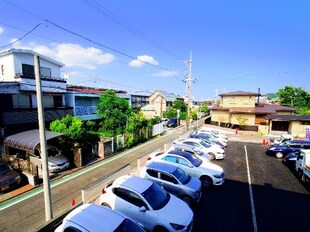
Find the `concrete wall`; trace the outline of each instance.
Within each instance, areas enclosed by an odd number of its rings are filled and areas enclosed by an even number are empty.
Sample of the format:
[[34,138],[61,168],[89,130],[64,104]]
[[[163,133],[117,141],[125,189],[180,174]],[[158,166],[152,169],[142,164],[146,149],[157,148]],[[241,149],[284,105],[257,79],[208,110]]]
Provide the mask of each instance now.
[[228,111],[212,111],[211,114],[211,121],[213,121],[225,123],[230,123],[230,115]]
[[255,115],[253,114],[232,114],[231,117],[231,122],[232,124],[241,125],[255,125]]
[[241,107],[255,107],[255,102],[256,100],[254,96],[226,96],[221,98],[221,106],[226,108]]
[[303,125],[302,126],[301,122],[297,121],[291,121],[289,124],[289,131],[293,136],[297,136],[302,138],[306,138],[306,128],[307,126],[309,127],[310,125]]

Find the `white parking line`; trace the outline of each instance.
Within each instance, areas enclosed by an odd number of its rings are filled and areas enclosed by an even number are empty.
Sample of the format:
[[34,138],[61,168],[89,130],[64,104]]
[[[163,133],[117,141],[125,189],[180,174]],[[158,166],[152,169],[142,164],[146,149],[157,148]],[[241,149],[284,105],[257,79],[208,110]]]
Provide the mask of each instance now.
[[249,164],[248,160],[247,149],[245,145],[244,146],[246,159],[247,171],[249,187],[250,198],[251,206],[252,216],[253,226],[254,232],[258,232],[256,216],[254,203],[254,199],[253,194],[251,180]]

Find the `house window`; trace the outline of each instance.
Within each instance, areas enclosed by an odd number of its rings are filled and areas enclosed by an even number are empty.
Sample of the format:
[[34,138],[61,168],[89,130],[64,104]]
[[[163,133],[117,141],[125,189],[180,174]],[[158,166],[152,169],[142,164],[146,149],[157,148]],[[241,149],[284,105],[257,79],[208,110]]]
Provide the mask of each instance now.
[[30,95],[14,95],[12,96],[13,102],[13,108],[31,108],[31,100]]
[[1,65],[1,74],[4,75],[4,65]]
[[62,96],[53,96],[54,103],[54,107],[62,107],[63,103],[62,105]]
[[[24,76],[29,77],[34,77],[35,75],[34,71],[34,67],[33,65],[23,64],[22,65],[22,71]],[[49,68],[44,67],[40,67],[40,75],[46,77],[51,77],[51,69]]]
[[33,65],[23,64],[22,65],[22,72],[23,76],[30,77],[32,77],[36,76],[34,74],[34,67]]
[[51,96],[44,95],[43,98],[42,102],[43,100],[43,107],[53,107],[53,97]]
[[44,67],[40,67],[40,72],[41,76],[47,77],[51,77],[51,69],[49,68]]
[[300,121],[301,125],[310,125],[310,121],[301,121],[301,123]]

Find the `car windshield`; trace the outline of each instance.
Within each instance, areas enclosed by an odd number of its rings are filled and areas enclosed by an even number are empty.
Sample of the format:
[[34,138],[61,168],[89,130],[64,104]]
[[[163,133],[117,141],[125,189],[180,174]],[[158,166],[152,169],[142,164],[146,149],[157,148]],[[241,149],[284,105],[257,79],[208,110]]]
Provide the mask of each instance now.
[[177,168],[172,174],[183,184],[187,184],[190,180],[191,178],[190,176],[186,174],[186,172],[179,168]]
[[55,148],[50,148],[46,151],[48,152],[48,157],[53,157],[59,154],[59,151]]
[[151,206],[154,210],[157,210],[162,208],[169,202],[170,196],[167,192],[162,189],[158,184],[153,183],[148,189],[141,194],[145,199]]
[[124,219],[120,225],[113,231],[116,232],[133,232],[131,231],[140,232],[144,232],[145,230],[143,229],[135,223],[128,219]]
[[200,143],[202,145],[207,148],[210,148],[211,146],[211,145],[202,140]]
[[200,150],[198,148],[194,148],[195,153],[200,156],[204,155],[204,153]]
[[8,164],[4,163],[0,164],[0,174],[2,175],[12,170],[12,169]]
[[195,167],[199,167],[202,163],[202,160],[196,156],[192,155],[188,156],[187,158]]

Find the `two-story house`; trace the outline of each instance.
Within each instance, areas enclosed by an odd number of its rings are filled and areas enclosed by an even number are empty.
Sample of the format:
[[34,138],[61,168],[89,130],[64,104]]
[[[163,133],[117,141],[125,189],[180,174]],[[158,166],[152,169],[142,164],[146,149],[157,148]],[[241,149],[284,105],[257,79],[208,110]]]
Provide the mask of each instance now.
[[260,93],[240,91],[226,93],[220,94],[220,106],[210,108],[211,110],[211,123],[214,124],[232,128],[248,130],[257,131],[263,134],[269,134],[273,131],[292,132],[291,120],[271,120],[282,118],[286,114],[285,118],[295,118],[294,113],[296,110],[295,108],[287,107],[279,105],[271,104],[263,104],[259,102],[261,95]]
[[68,107],[65,103],[65,95],[67,92],[66,87],[67,81],[61,77],[61,69],[64,64],[30,50],[16,49],[9,49],[0,52],[0,129],[2,137],[12,134],[30,129],[38,128],[38,121],[37,104],[36,89],[34,69],[34,56],[38,55],[40,59],[40,71],[45,119],[46,127],[52,121],[63,117],[68,114],[72,115],[72,107]]
[[149,103],[149,98],[151,94],[151,93],[144,91],[140,91],[138,92],[134,92],[130,93],[131,97],[131,105],[133,109],[141,109],[143,107],[148,105]]
[[153,92],[149,98],[149,104],[148,108],[150,108],[151,107],[154,113],[153,117],[154,116],[157,116],[161,118],[163,117],[163,112],[169,110],[170,107],[172,107],[174,101],[178,99],[184,99],[180,97],[179,97],[172,93],[169,93],[165,91],[155,90],[157,91]]
[[[67,85],[67,93],[65,98],[66,102],[69,106],[73,107],[73,115],[76,116],[85,121],[88,120],[96,120],[102,118],[97,113],[98,105],[100,97],[107,89],[101,88],[90,87],[74,85]],[[131,101],[131,97],[126,91],[118,90],[117,89],[116,94],[118,97],[126,99],[130,105]]]

